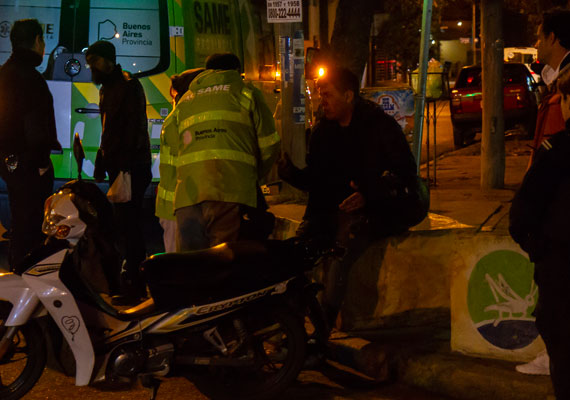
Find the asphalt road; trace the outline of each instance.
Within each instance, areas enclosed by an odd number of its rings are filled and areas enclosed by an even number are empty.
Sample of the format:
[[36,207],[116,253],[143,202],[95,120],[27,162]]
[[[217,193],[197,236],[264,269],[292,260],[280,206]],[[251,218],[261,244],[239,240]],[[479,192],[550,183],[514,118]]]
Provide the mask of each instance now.
[[[421,390],[403,386],[398,384],[385,384],[373,382],[337,364],[328,363],[317,371],[303,371],[295,384],[283,394],[283,399],[308,400],[419,400],[446,400],[440,395],[434,395]],[[91,387],[74,387],[74,379],[52,370],[46,369],[36,386],[22,399],[27,400],[59,400],[63,399],[100,400],[143,400],[149,398],[149,392],[145,389],[138,385],[131,389],[120,391],[107,391]],[[199,400],[205,400],[209,398],[199,392],[196,388],[188,379],[181,377],[168,377],[162,384],[158,393],[158,400],[172,400],[176,399]]]

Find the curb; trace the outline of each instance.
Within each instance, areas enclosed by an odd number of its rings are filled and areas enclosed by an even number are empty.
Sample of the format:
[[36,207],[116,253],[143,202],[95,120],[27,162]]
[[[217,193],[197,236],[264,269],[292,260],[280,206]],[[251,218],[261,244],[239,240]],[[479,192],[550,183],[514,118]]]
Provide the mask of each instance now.
[[414,349],[414,345],[394,342],[384,344],[339,334],[329,341],[327,355],[332,360],[349,367],[379,382],[396,380],[397,382],[453,398],[465,400],[495,399],[506,400],[556,400],[549,376],[534,376],[521,374],[515,371],[516,363],[499,360],[472,357],[442,349],[436,352]]

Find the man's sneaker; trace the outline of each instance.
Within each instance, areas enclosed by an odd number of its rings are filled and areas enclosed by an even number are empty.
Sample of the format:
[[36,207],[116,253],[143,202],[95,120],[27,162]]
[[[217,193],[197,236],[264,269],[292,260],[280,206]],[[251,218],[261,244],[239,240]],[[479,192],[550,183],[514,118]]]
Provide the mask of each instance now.
[[534,375],[550,375],[550,371],[549,366],[550,362],[549,357],[545,349],[537,355],[535,359],[528,363],[519,365],[516,366],[516,370],[521,373],[525,374]]

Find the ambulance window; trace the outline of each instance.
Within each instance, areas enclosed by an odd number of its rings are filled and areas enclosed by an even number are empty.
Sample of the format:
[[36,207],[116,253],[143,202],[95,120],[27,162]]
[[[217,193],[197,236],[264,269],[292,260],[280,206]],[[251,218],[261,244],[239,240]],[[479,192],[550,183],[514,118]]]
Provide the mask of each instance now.
[[0,65],[4,64],[11,54],[12,49],[10,39],[10,32],[12,25],[16,20],[33,18],[38,20],[42,26],[44,31],[45,49],[45,55],[42,64],[37,68],[40,72],[44,72],[47,66],[50,53],[58,46],[61,8],[61,0],[0,0]]
[[114,44],[117,52],[117,63],[121,64],[123,69],[139,76],[160,72],[168,68],[169,56],[168,21],[167,17],[166,2],[158,0],[139,0],[135,1],[129,0],[90,0],[89,29],[89,44],[99,40],[107,40]]

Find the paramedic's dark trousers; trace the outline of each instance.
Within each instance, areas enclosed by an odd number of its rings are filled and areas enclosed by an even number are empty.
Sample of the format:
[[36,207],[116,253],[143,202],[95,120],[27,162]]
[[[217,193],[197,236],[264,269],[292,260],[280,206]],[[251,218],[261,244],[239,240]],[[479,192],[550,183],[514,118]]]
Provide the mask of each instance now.
[[47,171],[40,176],[38,168],[26,165],[22,163],[12,172],[8,172],[3,162],[0,168],[0,174],[6,183],[8,191],[11,218],[9,261],[11,270],[21,275],[30,265],[20,265],[26,254],[43,243],[46,237],[42,232],[43,214],[45,200],[53,193],[54,173],[51,163]]
[[570,267],[570,252],[568,243],[550,243],[542,258],[535,264],[535,280],[539,288],[539,299],[535,310],[536,320],[536,325],[545,343],[550,359],[551,376],[557,400],[570,400],[570,394]]

